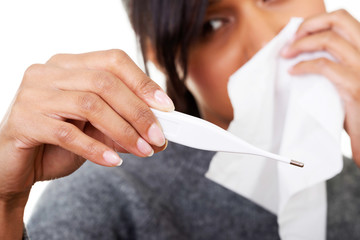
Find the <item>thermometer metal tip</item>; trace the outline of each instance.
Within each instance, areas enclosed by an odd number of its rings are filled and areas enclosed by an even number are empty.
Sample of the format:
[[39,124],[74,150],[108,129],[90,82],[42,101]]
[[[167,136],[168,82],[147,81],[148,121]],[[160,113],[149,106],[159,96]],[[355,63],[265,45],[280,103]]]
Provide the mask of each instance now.
[[234,153],[247,154],[261,156],[269,159],[273,159],[284,163],[293,165],[300,168],[305,167],[303,163],[260,149],[246,142],[238,137],[214,124],[199,118],[175,111],[171,112],[163,112],[155,109],[151,109],[159,121],[163,130],[165,137],[170,141],[190,147],[210,151]]
[[290,164],[295,166],[303,168],[304,167],[304,163],[293,160],[291,160]]

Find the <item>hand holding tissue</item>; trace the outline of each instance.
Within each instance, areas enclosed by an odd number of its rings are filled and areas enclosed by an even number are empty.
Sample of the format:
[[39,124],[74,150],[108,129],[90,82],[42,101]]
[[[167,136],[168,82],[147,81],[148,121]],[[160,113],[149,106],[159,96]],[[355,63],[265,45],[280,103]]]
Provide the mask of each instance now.
[[259,157],[226,153],[217,153],[212,160],[206,177],[253,201],[278,216],[279,234],[282,239],[326,239],[326,212],[327,206],[325,181],[333,177],[342,170],[342,158],[340,140],[344,119],[343,105],[335,87],[324,77],[317,75],[292,76],[287,72],[290,67],[301,61],[323,57],[332,58],[327,52],[320,52],[303,54],[294,59],[284,59],[280,57],[280,51],[291,40],[302,21],[300,18],[293,18],[283,30],[248,62],[231,76],[228,85],[228,92],[234,111],[234,118],[227,130],[255,146],[271,152],[304,162],[305,168],[295,168]]

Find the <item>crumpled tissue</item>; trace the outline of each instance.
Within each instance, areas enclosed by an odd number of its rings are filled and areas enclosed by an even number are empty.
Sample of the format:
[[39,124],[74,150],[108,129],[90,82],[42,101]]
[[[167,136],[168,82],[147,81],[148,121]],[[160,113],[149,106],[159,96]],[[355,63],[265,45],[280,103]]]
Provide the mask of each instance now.
[[344,119],[344,111],[342,102],[336,89],[330,81],[319,75],[292,76],[288,72],[289,68],[298,62],[323,57],[334,59],[327,52],[319,52],[302,54],[294,59],[285,59],[280,56],[281,49],[290,42],[303,19],[293,18],[283,30],[251,59],[231,76],[228,83],[228,92],[234,111],[234,118],[229,127],[229,131],[256,146],[265,150],[305,163],[305,168],[299,168],[256,156],[225,153],[217,153],[212,160],[206,177],[247,198],[278,216],[279,234],[282,239],[326,239],[326,212],[327,206],[325,181],[333,177],[341,171],[343,166],[340,140]]

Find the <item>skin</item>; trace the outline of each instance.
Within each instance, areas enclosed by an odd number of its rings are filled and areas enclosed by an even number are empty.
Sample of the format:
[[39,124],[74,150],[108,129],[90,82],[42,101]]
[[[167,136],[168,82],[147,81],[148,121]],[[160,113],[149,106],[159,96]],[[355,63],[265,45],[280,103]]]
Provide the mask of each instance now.
[[[172,102],[163,95],[159,99],[160,88],[145,75],[129,58],[123,51],[116,50],[74,55],[63,54],[54,56],[45,64],[32,66],[25,72],[23,81],[15,98],[0,126],[0,210],[0,239],[21,239],[23,211],[32,185],[36,182],[66,176],[79,168],[86,158],[103,166],[114,166],[122,161],[115,157],[111,163],[105,157],[114,154],[113,150],[132,153],[139,156],[146,156],[164,148],[165,140],[160,130],[154,130],[158,124],[148,106],[167,111],[173,110]],[[346,114],[345,127],[351,138],[354,159],[360,165],[360,136],[360,70],[360,24],[343,10],[327,14],[322,0],[271,0],[267,1],[241,0],[222,0],[213,2],[209,7],[206,16],[206,21],[212,28],[192,46],[189,57],[189,75],[186,84],[197,100],[202,117],[224,128],[228,126],[233,117],[232,109],[226,89],[229,76],[246,62],[284,27],[292,16],[304,17],[306,20],[299,29],[295,40],[283,52],[283,57],[292,58],[301,53],[322,50],[328,51],[337,58],[337,62],[322,59],[300,63],[290,70],[292,74],[314,73],[324,75],[335,84],[345,104]]]
[[293,0],[289,1],[285,0],[258,1],[250,0],[224,0],[220,1],[215,1],[209,7],[206,16],[207,21],[212,21],[213,24],[218,24],[219,27],[202,38],[193,47],[190,54],[189,69],[189,77],[187,80],[187,86],[195,97],[200,107],[201,116],[206,119],[226,129],[233,118],[232,108],[227,91],[227,83],[230,76],[246,62],[268,42],[279,33],[282,28],[288,23],[291,17],[296,16],[306,18],[310,16],[325,12],[325,7],[322,0]]
[[0,239],[21,239],[23,212],[31,187],[35,182],[62,177],[70,174],[79,168],[86,159],[103,166],[115,166],[121,164],[122,160],[118,157],[114,151],[127,152],[143,157],[150,156],[156,151],[160,151],[167,145],[158,122],[150,110],[149,106],[165,111],[172,111],[174,107],[172,102],[162,90],[136,66],[124,52],[119,50],[104,51],[75,55],[63,54],[54,56],[45,64],[32,65],[26,71],[21,85],[9,110],[0,126],[0,211]]
[[299,63],[288,71],[293,75],[310,74],[319,74],[328,78],[336,87],[344,103],[346,114],[344,128],[350,136],[354,160],[360,167],[360,50],[360,23],[344,10],[340,10],[330,13],[326,13],[323,0],[293,0],[289,1],[283,0],[256,1],[250,0],[222,0],[214,2],[209,6],[206,16],[207,21],[214,27],[194,45],[190,53],[189,70],[189,76],[186,82],[187,86],[195,97],[198,103],[202,117],[226,129],[233,118],[232,106],[228,97],[227,84],[229,77],[278,33],[289,21],[293,16],[306,18],[299,28],[293,42],[283,49],[281,55],[285,58],[292,58],[302,53],[326,50],[335,57],[336,61],[332,61],[324,58]]

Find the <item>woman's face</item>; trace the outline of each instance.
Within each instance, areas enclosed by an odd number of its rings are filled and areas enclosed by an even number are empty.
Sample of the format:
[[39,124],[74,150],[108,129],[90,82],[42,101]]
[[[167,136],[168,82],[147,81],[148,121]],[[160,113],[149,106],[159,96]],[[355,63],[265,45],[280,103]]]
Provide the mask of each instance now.
[[[305,18],[325,11],[323,0],[209,0],[210,3],[206,15],[202,37],[190,50],[189,63],[189,73],[186,83],[187,86],[197,100],[200,111],[203,118],[216,124],[226,129],[233,117],[232,107],[227,92],[227,85],[229,77],[277,34],[289,21],[291,17],[301,17]],[[261,65],[259,69],[261,72]]]

